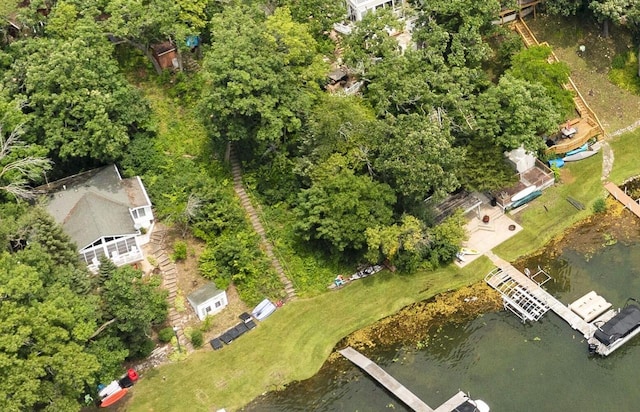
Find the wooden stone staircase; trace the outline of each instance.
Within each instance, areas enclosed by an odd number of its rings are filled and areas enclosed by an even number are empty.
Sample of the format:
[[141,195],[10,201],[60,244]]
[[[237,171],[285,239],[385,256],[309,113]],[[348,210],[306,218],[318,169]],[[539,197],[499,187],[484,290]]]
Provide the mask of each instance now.
[[[570,76],[568,82],[562,87],[572,93],[575,108],[579,116],[579,120],[583,120],[583,124],[587,125],[588,130],[581,132],[579,136],[564,143],[559,147],[553,146],[546,151],[549,153],[565,153],[581,146],[595,136],[599,141],[606,136],[605,130],[595,112],[591,109]],[[549,46],[548,42],[539,43],[535,36],[523,20],[519,18],[513,22],[511,27],[520,35],[524,43],[527,48],[539,45]],[[548,60],[550,64],[560,61],[552,50]]]
[[280,280],[284,287],[288,301],[295,299],[296,295],[295,289],[291,280],[287,277],[281,264],[274,252],[273,246],[265,234],[265,230],[259,218],[256,210],[253,206],[244,188],[242,181],[242,170],[239,162],[232,147],[231,147],[229,160],[230,159],[234,184],[234,189],[241,202],[242,206],[248,215],[252,226],[254,230],[260,237],[262,246],[266,254],[269,258],[273,267],[276,271]]
[[178,291],[177,282],[177,276],[178,274],[176,266],[166,251],[165,239],[168,231],[163,229],[158,229],[152,233],[150,239],[151,251],[158,265],[162,278],[162,285],[168,292],[167,300],[168,304],[168,319],[171,327],[178,326],[177,335],[181,347],[188,352],[192,352],[194,348],[184,334],[184,327],[182,318],[175,307],[175,300]]

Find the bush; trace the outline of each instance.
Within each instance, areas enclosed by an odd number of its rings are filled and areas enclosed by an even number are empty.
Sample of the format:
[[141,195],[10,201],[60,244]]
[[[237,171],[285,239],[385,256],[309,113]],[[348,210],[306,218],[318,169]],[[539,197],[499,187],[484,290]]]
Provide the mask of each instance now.
[[161,329],[158,334],[158,337],[161,342],[166,343],[170,342],[171,340],[174,336],[174,332],[172,328],[173,327],[168,327]]
[[197,329],[196,329],[191,332],[191,336],[190,337],[192,345],[196,348],[198,348],[202,347],[203,343],[203,334],[201,330]]
[[604,198],[599,198],[597,199],[596,199],[593,205],[593,212],[596,213],[603,213],[607,210],[606,202]]
[[182,241],[176,241],[173,246],[174,251],[172,255],[173,260],[176,261],[185,260],[187,256],[187,246],[186,242]]
[[640,95],[640,80],[637,75],[638,65],[637,55],[631,51],[630,51],[615,56],[612,62],[612,67],[608,75],[610,81],[617,86],[637,95]]

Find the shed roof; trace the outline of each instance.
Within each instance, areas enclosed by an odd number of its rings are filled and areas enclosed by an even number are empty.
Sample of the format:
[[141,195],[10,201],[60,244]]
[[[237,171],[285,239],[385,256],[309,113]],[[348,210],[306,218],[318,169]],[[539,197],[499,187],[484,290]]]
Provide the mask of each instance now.
[[81,249],[103,236],[111,236],[137,233],[129,209],[152,205],[139,178],[122,179],[114,165],[83,173],[60,180],[39,188],[49,193],[49,200],[46,209],[71,237]]
[[187,296],[188,301],[195,307],[196,307],[209,300],[225,293],[224,291],[217,289],[213,282],[209,282],[204,285]]

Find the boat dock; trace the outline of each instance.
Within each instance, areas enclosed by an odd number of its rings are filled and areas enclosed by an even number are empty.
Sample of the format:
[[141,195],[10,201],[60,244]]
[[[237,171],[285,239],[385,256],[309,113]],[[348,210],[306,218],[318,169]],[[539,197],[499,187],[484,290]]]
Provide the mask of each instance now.
[[640,218],[640,205],[629,196],[625,192],[612,182],[607,182],[604,186],[607,191],[617,200],[623,204],[625,208],[629,209],[633,213]]
[[[523,320],[529,320],[538,321],[543,314],[537,312],[551,310],[566,322],[575,330],[580,331],[586,339],[590,338],[596,330],[595,326],[587,322],[550,294],[537,282],[517,269],[508,262],[490,252],[486,254],[498,268],[487,275],[484,280],[492,287],[502,294],[511,311],[516,311],[518,316]],[[523,294],[524,298],[516,299],[510,289]],[[527,299],[535,302],[543,309],[538,309],[535,304],[528,304]],[[509,285],[513,285],[509,290],[505,290]]]
[[[542,270],[535,274],[521,272],[508,262],[500,258],[490,251],[486,254],[498,268],[489,273],[485,278],[486,283],[496,290],[502,295],[505,308],[517,315],[523,321],[538,321],[549,309],[555,313],[575,330],[579,331],[586,338],[590,351],[606,357],[640,332],[640,327],[631,330],[625,335],[617,338],[607,345],[595,337],[597,331],[618,315],[620,311],[610,309],[612,305],[603,298],[592,291],[588,293],[568,306],[558,300],[541,287],[548,280],[548,276]],[[541,273],[545,274],[541,282],[535,276]]]
[[[436,409],[434,410],[394,378],[381,368],[374,362],[356,350],[351,347],[348,347],[339,351],[339,353],[367,373],[378,382],[414,411],[425,412],[450,412],[454,411],[459,407],[469,401],[469,397],[464,392],[460,391]],[[482,401],[474,401],[479,403]]]

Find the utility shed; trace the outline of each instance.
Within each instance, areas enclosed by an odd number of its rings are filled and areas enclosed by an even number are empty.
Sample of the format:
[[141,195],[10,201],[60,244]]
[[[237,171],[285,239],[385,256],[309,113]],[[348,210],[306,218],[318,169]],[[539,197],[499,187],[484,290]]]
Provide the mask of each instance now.
[[200,320],[204,320],[209,315],[216,314],[226,307],[228,303],[228,299],[225,291],[217,289],[214,283],[210,282],[188,295],[187,299],[193,308]]

